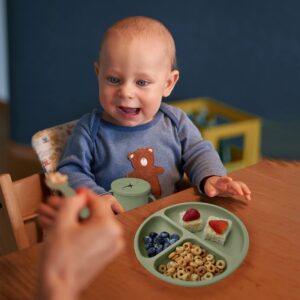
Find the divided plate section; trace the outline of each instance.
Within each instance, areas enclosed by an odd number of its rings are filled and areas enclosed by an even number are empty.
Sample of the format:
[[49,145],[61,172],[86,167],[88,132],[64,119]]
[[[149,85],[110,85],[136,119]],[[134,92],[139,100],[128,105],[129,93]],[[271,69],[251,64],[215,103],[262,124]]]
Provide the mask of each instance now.
[[181,213],[189,208],[195,208],[199,211],[205,227],[207,220],[209,216],[214,216],[220,218],[228,219],[232,221],[231,231],[227,237],[225,244],[221,245],[215,242],[208,240],[204,240],[204,227],[200,232],[190,233],[200,240],[203,244],[208,246],[216,251],[224,253],[229,256],[236,257],[243,254],[248,248],[249,240],[247,231],[243,223],[233,214],[227,210],[222,208],[211,204],[198,202],[190,202],[172,206],[164,210],[164,214],[173,221],[181,227],[185,231],[181,224],[180,217],[180,213]]
[[[214,250],[204,246],[199,240],[192,238],[186,238],[181,241],[176,247],[172,245],[164,254],[159,256],[155,259],[153,267],[155,269],[151,273],[163,280],[167,282],[172,284],[190,287],[196,287],[208,285],[215,283],[221,280],[230,274],[232,271],[231,265],[225,257],[219,253],[216,253]],[[176,250],[177,246],[182,246],[185,242],[190,242],[194,245],[198,245],[201,249],[205,249],[208,253],[213,255],[216,261],[219,260],[224,260],[226,264],[226,267],[224,271],[210,279],[205,280],[189,281],[173,278],[160,273],[158,270],[161,264],[167,265],[172,259],[168,258],[169,254]]]
[[[171,234],[178,234],[180,238],[177,242],[173,244],[173,245],[177,245],[182,239],[183,234],[182,230],[178,227],[170,222],[163,216],[157,215],[153,215],[153,216],[147,219],[140,228],[140,229],[136,235],[136,241],[137,245],[136,254],[138,254],[144,258],[148,259],[155,258],[153,257],[148,257],[147,252],[145,247],[144,238],[147,234],[148,236],[150,232],[155,232],[159,233],[163,231],[165,231]],[[159,253],[155,257],[165,252],[168,248]]]

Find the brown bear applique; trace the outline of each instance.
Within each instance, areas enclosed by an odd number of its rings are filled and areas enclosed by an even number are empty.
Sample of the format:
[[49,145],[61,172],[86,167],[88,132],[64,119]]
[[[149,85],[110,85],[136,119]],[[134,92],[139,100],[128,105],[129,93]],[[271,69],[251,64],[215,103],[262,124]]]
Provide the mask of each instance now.
[[154,152],[152,148],[140,148],[128,154],[128,158],[131,162],[134,169],[132,172],[128,173],[128,177],[138,178],[148,181],[151,186],[151,191],[153,195],[158,199],[161,195],[161,187],[159,182],[158,175],[164,173],[164,168],[154,165]]

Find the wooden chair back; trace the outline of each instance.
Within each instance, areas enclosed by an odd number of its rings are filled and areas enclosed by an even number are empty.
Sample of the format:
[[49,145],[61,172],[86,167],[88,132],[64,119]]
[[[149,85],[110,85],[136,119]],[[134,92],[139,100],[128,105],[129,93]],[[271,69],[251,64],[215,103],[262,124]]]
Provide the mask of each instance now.
[[40,204],[47,197],[47,189],[44,184],[44,174],[35,174],[30,176],[13,182],[9,174],[1,174],[0,179],[0,256],[10,252],[23,249],[42,240],[42,231],[37,222],[37,210]]

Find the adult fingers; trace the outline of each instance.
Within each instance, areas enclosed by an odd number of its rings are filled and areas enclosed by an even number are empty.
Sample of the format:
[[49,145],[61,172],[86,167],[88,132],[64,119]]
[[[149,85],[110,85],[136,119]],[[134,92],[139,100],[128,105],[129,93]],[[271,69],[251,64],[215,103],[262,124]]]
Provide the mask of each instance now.
[[125,211],[122,205],[114,198],[115,200],[114,199],[111,205],[112,210],[115,214],[119,214],[124,212]]
[[85,207],[87,203],[87,199],[85,195],[83,194],[78,194],[76,195],[68,198],[64,198],[62,201],[61,207],[57,215],[57,224],[61,224],[61,226],[68,226],[75,223],[78,223],[78,217],[81,209]]

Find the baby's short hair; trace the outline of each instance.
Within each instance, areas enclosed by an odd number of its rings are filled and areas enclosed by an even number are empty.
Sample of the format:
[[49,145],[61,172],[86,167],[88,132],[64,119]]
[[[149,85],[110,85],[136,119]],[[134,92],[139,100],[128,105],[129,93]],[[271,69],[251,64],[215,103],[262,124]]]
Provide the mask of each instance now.
[[176,55],[176,51],[175,42],[169,30],[159,21],[155,19],[147,17],[141,16],[130,16],[132,17],[127,17],[118,21],[108,28],[104,34],[103,38],[101,42],[99,56],[99,61],[101,57],[101,51],[104,44],[107,39],[112,33],[117,32],[121,33],[122,35],[131,39],[145,37],[149,36],[150,37],[154,35],[159,36],[167,42],[167,48],[171,58],[171,66],[172,70],[178,69]]

